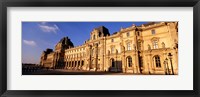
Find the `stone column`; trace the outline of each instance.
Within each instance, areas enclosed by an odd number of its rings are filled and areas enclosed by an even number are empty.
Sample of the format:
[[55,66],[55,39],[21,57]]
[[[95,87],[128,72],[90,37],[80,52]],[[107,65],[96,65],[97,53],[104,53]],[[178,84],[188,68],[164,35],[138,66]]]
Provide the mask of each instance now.
[[139,60],[139,54],[140,53],[136,52],[136,62],[135,67],[136,65],[135,73],[140,73]]
[[150,73],[152,73],[150,74],[155,73],[155,67],[153,63],[153,59],[151,53],[149,57],[150,61],[150,65],[149,63],[150,67]]
[[135,53],[135,62],[133,66],[133,73],[138,73],[137,70],[138,58],[137,59],[138,55],[136,51]]

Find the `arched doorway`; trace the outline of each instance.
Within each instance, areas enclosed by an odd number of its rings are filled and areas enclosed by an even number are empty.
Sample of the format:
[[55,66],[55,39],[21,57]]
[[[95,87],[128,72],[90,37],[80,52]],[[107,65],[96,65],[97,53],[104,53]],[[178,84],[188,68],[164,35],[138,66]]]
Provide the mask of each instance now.
[[111,58],[110,61],[110,66],[109,71],[112,72],[117,72],[117,70],[114,58]]
[[80,69],[82,70],[84,65],[84,61],[82,59],[81,64],[81,68]]
[[115,63],[113,57],[110,61],[111,63],[111,67],[114,68],[115,67]]

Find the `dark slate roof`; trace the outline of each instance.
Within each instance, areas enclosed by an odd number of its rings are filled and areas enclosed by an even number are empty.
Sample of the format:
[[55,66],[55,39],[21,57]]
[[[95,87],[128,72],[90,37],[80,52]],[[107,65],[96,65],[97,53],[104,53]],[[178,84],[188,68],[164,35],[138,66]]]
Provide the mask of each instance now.
[[109,31],[105,26],[101,26],[96,28],[95,29],[104,34],[104,36],[110,35]]
[[74,47],[73,43],[71,41],[68,37],[64,37],[58,42],[61,43],[64,45],[66,45]]

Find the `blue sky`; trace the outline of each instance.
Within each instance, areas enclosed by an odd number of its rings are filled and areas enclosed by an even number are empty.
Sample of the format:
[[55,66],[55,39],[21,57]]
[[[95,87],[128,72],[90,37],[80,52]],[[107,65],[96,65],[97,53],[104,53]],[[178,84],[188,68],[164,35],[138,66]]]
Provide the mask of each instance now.
[[110,34],[111,34],[120,30],[121,26],[123,28],[129,27],[134,24],[138,26],[147,22],[22,22],[22,62],[25,63],[36,63],[38,64],[40,60],[40,56],[42,52],[43,51],[47,48],[55,49],[54,48],[55,44],[62,38],[66,36],[68,36],[76,47],[84,43],[84,41],[90,38],[90,32],[95,28],[100,26],[104,26],[109,29]]

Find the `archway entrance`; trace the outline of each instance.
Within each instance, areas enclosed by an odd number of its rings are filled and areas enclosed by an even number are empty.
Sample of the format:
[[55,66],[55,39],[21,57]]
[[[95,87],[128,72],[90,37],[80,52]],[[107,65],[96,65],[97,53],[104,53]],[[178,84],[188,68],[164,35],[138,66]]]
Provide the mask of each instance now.
[[115,62],[113,58],[111,60],[111,67],[115,67]]
[[122,66],[120,61],[114,60],[116,59],[112,58],[110,60],[110,66],[109,71],[112,72],[121,72],[122,71],[122,67],[120,66]]

